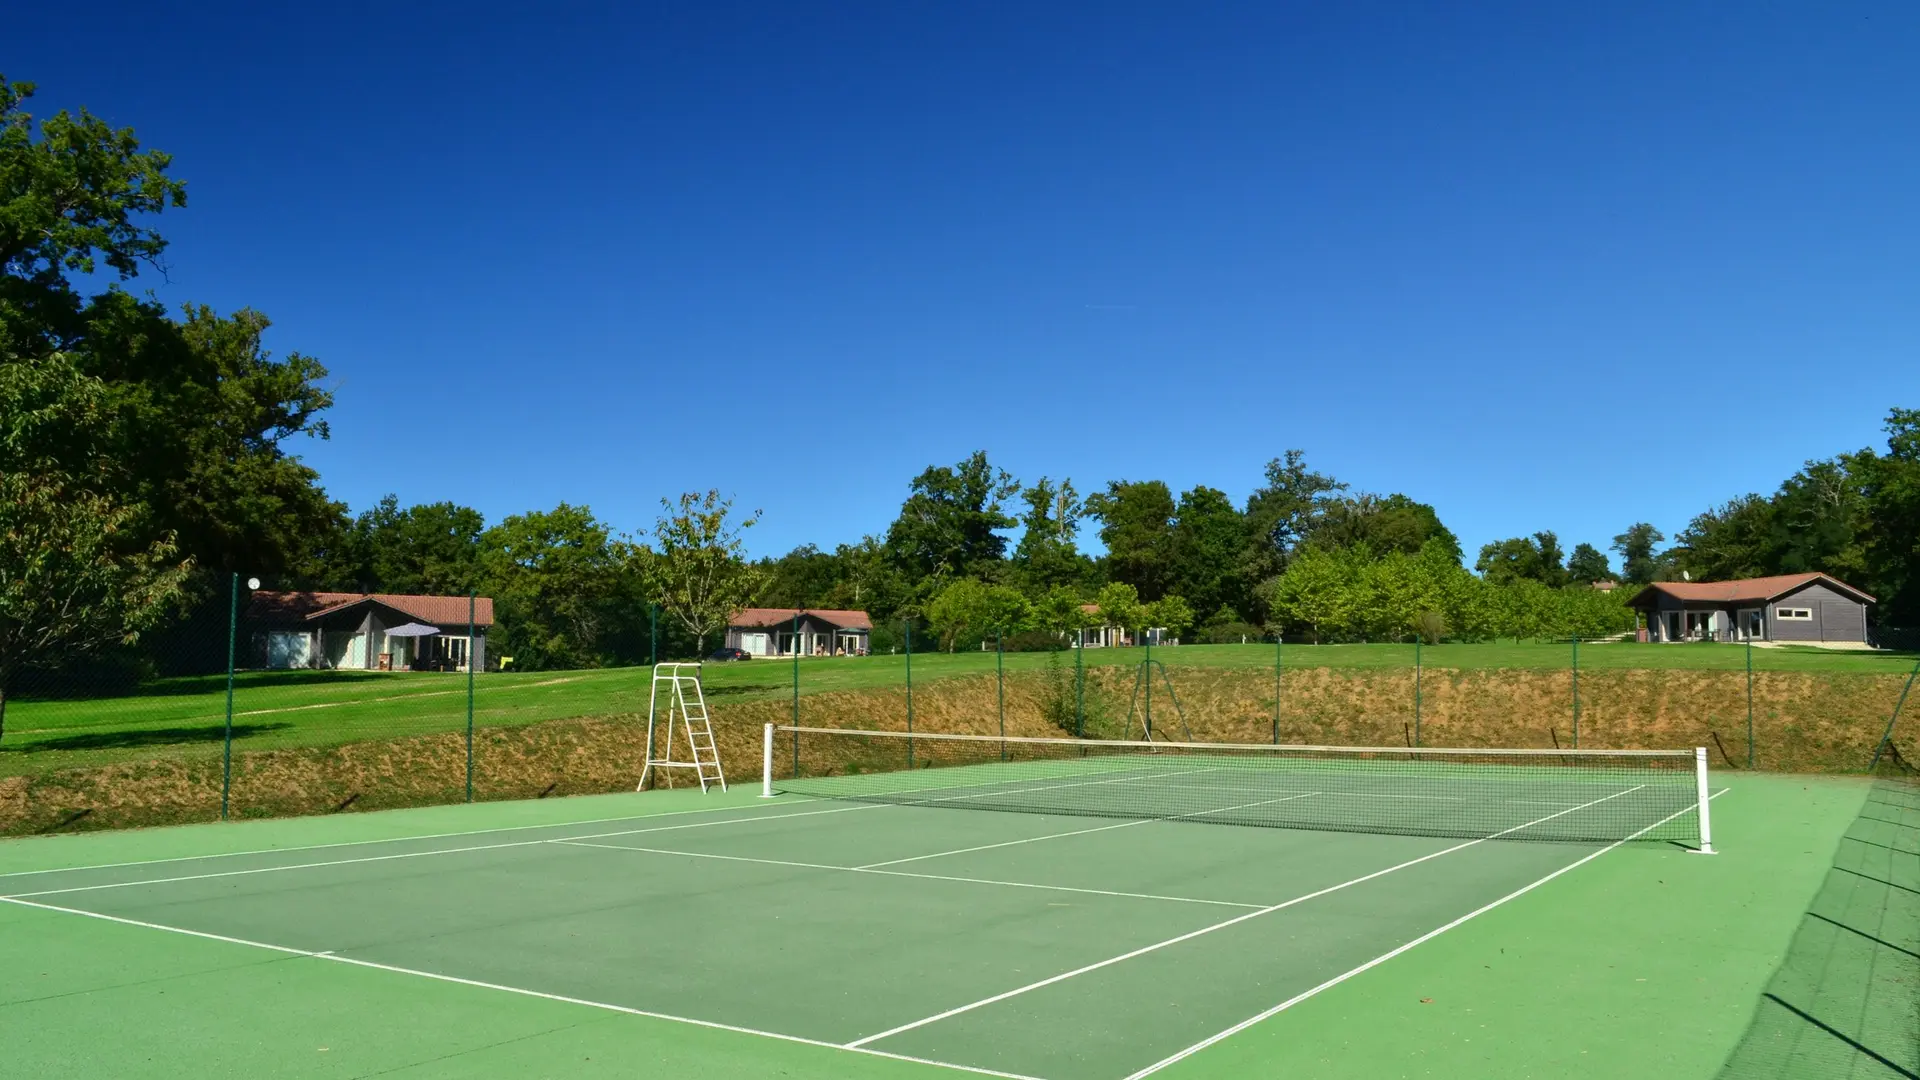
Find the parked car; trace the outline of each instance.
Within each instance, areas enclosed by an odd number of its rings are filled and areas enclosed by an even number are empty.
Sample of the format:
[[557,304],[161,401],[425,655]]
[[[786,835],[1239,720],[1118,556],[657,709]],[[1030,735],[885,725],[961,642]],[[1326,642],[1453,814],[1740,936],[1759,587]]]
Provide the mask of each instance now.
[[752,655],[741,649],[729,647],[720,649],[709,655],[708,660],[712,662],[724,662],[745,661],[751,659]]

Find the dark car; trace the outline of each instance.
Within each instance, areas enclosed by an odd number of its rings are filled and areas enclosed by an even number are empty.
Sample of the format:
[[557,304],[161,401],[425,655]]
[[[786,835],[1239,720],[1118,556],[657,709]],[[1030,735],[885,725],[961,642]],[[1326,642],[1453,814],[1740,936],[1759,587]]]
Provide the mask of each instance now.
[[712,662],[728,662],[749,660],[753,656],[742,649],[729,647],[720,649],[712,653],[707,659]]

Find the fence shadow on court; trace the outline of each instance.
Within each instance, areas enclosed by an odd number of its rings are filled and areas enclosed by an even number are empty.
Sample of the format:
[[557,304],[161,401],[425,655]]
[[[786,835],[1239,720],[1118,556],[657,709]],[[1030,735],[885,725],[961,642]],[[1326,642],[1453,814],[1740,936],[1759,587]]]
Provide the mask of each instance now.
[[1763,994],[1749,1029],[1721,1071],[1721,1080],[1869,1080],[1920,1077],[1920,778],[1901,766],[1902,776],[1877,780],[1860,813],[1839,844],[1831,870],[1797,930],[1782,963]]

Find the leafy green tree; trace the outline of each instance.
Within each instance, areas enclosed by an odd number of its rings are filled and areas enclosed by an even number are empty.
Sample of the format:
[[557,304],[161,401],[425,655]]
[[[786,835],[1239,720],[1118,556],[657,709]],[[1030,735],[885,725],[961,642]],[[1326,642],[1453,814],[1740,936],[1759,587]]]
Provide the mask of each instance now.
[[1350,497],[1327,500],[1308,534],[1308,542],[1335,547],[1365,546],[1382,556],[1392,552],[1416,554],[1431,541],[1437,541],[1451,550],[1456,561],[1462,557],[1457,537],[1441,523],[1435,509],[1399,493],[1383,497],[1362,492]]
[[1650,523],[1635,523],[1613,539],[1612,549],[1623,557],[1623,578],[1632,585],[1645,585],[1655,581],[1662,569],[1662,562],[1655,554],[1655,547],[1667,538]]
[[1887,451],[1883,456],[1866,449],[1845,458],[1849,471],[1860,479],[1861,491],[1870,510],[1862,539],[1869,588],[1879,599],[1878,611],[1882,622],[1898,626],[1920,625],[1920,410],[1894,408],[1886,418]]
[[953,467],[929,467],[911,482],[910,493],[886,536],[885,545],[896,565],[916,587],[934,592],[942,581],[960,576],[995,577],[1008,543],[999,533],[1018,524],[1003,507],[1021,488],[1007,472],[991,465],[985,451],[978,451]]
[[1003,635],[1025,629],[1033,615],[1027,601],[1018,591],[1008,586],[984,583],[972,578],[964,578],[948,584],[928,602],[926,620],[949,652],[963,645],[975,645],[997,633]]
[[679,621],[695,639],[700,652],[704,655],[708,637],[725,629],[732,614],[749,604],[764,582],[764,572],[746,560],[742,533],[757,524],[761,516],[758,510],[738,521],[730,520],[733,502],[711,489],[703,493],[683,493],[676,501],[661,500],[666,513],[658,519],[653,533],[658,555],[653,561],[654,580],[664,609]]
[[598,666],[610,659],[606,650],[624,612],[632,611],[631,568],[636,555],[586,508],[562,503],[553,510],[510,516],[486,531],[482,538],[481,588],[495,598],[501,638],[497,651],[521,668],[556,669]]
[[1013,553],[1012,564],[1018,580],[1033,594],[1038,595],[1056,587],[1073,585],[1084,582],[1092,575],[1092,562],[1077,549],[1076,539],[1085,507],[1070,479],[1064,479],[1057,484],[1044,476],[1020,493],[1027,508],[1021,519],[1022,535]]
[[1215,611],[1225,608],[1238,612],[1250,608],[1249,583],[1245,580],[1240,556],[1247,546],[1246,519],[1224,492],[1200,485],[1182,494],[1174,513],[1168,545],[1171,564],[1169,589],[1192,603],[1198,610]]
[[419,594],[462,595],[478,587],[480,552],[485,523],[479,511],[445,501],[402,509],[392,493],[360,515],[319,561],[315,575],[325,586],[355,591]]
[[1538,582],[1554,588],[1565,584],[1567,575],[1559,540],[1552,531],[1542,531],[1531,536],[1497,541],[1483,546],[1475,568],[1489,582],[1496,585],[1505,585],[1524,580]]
[[1590,544],[1583,542],[1576,546],[1567,563],[1567,575],[1570,583],[1577,585],[1584,584],[1589,585],[1614,578],[1607,556]]
[[326,437],[320,415],[332,402],[320,363],[296,353],[276,359],[261,346],[268,319],[250,310],[222,317],[203,306],[189,306],[176,321],[159,304],[134,297],[116,284],[90,299],[78,287],[100,272],[127,281],[144,268],[160,268],[167,241],[143,219],[186,203],[184,185],[167,175],[169,156],[142,148],[130,130],[111,128],[93,115],[60,113],[37,126],[24,108],[33,87],[0,79],[0,333],[0,362],[66,355],[80,371],[101,379],[112,419],[95,449],[122,466],[90,482],[114,506],[137,510],[122,527],[174,544],[201,568],[282,574],[303,562],[314,538],[336,528],[343,510],[318,488],[316,474],[283,448],[294,436]]
[[1100,589],[1094,601],[1099,623],[1131,632],[1144,626],[1148,607],[1141,601],[1138,591],[1130,584],[1123,582],[1111,582]]
[[1177,639],[1195,625],[1196,619],[1193,610],[1181,596],[1171,594],[1145,605],[1142,621],[1145,627],[1164,630],[1169,637]]
[[1245,514],[1250,539],[1244,576],[1250,581],[1264,581],[1282,572],[1292,551],[1309,536],[1320,519],[1348,486],[1329,475],[1316,472],[1306,467],[1303,450],[1287,450],[1283,458],[1270,460],[1265,469],[1265,483],[1249,496]]
[[1103,523],[1098,536],[1107,550],[1103,563],[1109,579],[1132,586],[1140,597],[1153,600],[1167,593],[1173,579],[1173,523],[1177,504],[1164,481],[1110,481],[1105,491],[1088,496],[1086,512]]
[[[131,644],[175,608],[190,568],[166,538],[146,539],[134,528],[139,510],[118,504],[89,486],[114,466],[87,447],[108,428],[105,389],[57,355],[0,364],[0,736],[4,735],[6,703],[21,673],[30,668],[56,668],[83,661],[111,647]],[[93,463],[96,469],[79,473],[67,471],[61,458]]]
[[1870,530],[1873,509],[1862,489],[1861,478],[1853,474],[1845,460],[1810,462],[1782,485],[1772,500],[1773,540],[1777,555],[1777,573],[1823,572],[1850,582],[1864,581],[1868,572],[1865,534]]

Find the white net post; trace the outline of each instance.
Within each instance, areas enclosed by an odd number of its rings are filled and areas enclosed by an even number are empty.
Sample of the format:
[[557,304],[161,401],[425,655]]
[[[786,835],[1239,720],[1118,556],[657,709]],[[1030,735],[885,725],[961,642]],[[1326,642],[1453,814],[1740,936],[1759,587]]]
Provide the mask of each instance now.
[[764,726],[763,747],[763,768],[762,773],[763,789],[760,798],[774,798],[773,782],[774,762],[775,724],[769,723]]
[[1695,766],[1698,806],[1698,821],[1700,845],[1695,853],[1709,855],[1716,854],[1712,844],[1712,835],[1710,815],[1710,792],[1708,766],[1708,750],[1704,747],[1697,747],[1695,753]]

